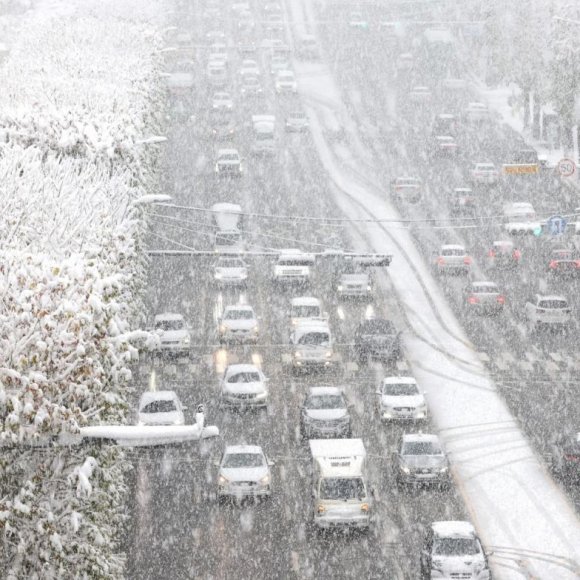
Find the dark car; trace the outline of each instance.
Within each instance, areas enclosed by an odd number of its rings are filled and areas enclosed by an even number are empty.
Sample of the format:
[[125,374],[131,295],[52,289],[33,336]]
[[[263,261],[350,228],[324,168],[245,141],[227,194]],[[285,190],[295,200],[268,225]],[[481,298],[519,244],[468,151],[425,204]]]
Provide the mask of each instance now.
[[552,447],[551,460],[553,470],[563,479],[567,482],[571,483],[580,481],[580,431],[559,436]]
[[393,361],[401,358],[400,334],[390,320],[374,318],[366,320],[360,323],[355,332],[354,341],[354,346],[355,354],[360,364],[365,362],[370,358]]
[[419,434],[404,434],[401,439],[398,451],[393,454],[393,464],[397,486],[410,485],[436,485],[446,489],[450,484],[448,459],[437,435]]

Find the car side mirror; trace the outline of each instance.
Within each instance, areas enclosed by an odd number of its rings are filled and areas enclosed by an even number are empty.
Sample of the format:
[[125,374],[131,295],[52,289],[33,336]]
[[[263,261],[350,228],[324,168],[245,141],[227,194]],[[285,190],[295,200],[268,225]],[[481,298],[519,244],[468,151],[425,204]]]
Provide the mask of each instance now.
[[182,410],[184,411],[188,410],[188,406],[186,406],[182,405]]
[[213,466],[218,467],[220,467],[221,463],[220,460],[215,460],[213,461],[212,462]]
[[273,460],[268,460],[268,462],[267,463],[269,467],[272,467],[276,465],[276,462]]
[[492,550],[490,551],[485,551],[485,555],[489,557],[490,556],[494,555],[494,551]]
[[376,393],[374,394],[378,395],[382,395],[382,392],[379,390],[378,390],[374,392]]

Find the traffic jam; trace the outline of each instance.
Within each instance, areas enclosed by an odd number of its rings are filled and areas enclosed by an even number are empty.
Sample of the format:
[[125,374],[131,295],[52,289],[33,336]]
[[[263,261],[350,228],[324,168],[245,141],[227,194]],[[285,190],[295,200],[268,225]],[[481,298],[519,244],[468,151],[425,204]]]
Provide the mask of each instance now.
[[[522,136],[499,120],[468,65],[474,42],[460,26],[440,24],[450,19],[448,3],[382,5],[341,2],[196,0],[175,3],[175,25],[165,33],[168,49],[164,56],[169,104],[164,179],[168,200],[152,205],[148,240],[149,276],[144,322],[156,340],[143,350],[134,370],[135,421],[140,425],[182,425],[194,423],[196,411],[220,428],[219,438],[133,457],[132,484],[136,490],[128,539],[134,557],[128,564],[131,577],[398,578],[499,578],[528,556],[505,550],[480,529],[464,490],[446,423],[431,408],[433,390],[416,371],[422,366],[410,345],[421,338],[409,320],[410,299],[392,278],[398,259],[421,271],[427,290],[447,307],[436,315],[456,317],[473,352],[539,459],[576,511],[579,504],[580,424],[578,411],[580,236],[577,195],[561,175],[576,169],[567,162],[552,166]],[[391,221],[382,218],[347,179],[364,186],[401,217]],[[397,243],[400,230],[414,242],[420,260]],[[380,232],[392,243],[371,246],[369,240]],[[443,352],[448,361],[461,358],[459,352]],[[328,168],[341,167],[343,178]]]

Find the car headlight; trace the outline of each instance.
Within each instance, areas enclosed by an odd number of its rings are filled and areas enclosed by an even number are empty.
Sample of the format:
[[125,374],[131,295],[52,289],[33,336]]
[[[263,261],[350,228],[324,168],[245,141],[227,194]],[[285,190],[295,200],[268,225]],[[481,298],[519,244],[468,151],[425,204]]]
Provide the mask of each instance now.
[[184,345],[189,345],[190,343],[190,338],[191,337],[188,336],[184,337],[182,341]]
[[215,272],[215,278],[217,279],[221,279],[223,278],[223,274],[220,272]]
[[270,474],[268,474],[266,475],[260,479],[259,483],[262,485],[269,485],[271,480]]
[[302,356],[301,352],[299,351],[295,351],[294,356],[297,358],[301,358]]
[[326,510],[325,506],[321,504],[320,503],[317,507],[317,510],[318,514],[323,514]]
[[227,330],[227,326],[224,325],[220,325],[219,330],[221,333],[225,333]]
[[445,473],[447,472],[449,468],[448,466],[446,466],[442,467],[439,471],[441,473]]
[[218,485],[222,485],[223,486],[228,484],[229,482],[229,480],[222,475],[219,475],[218,480]]
[[215,165],[215,171],[218,172],[219,172],[219,165],[217,162]]
[[257,325],[255,325],[252,330],[253,330],[254,333],[258,333],[259,331],[259,326]]
[[325,356],[327,357],[325,358],[331,358],[333,355],[332,351],[327,351]]
[[367,291],[369,291],[369,293],[372,289],[373,288],[369,285],[367,285]]
[[343,286],[339,284],[337,288],[339,290],[337,291],[341,291],[343,290]]
[[406,474],[410,474],[410,469],[409,467],[405,465],[401,465],[401,470]]

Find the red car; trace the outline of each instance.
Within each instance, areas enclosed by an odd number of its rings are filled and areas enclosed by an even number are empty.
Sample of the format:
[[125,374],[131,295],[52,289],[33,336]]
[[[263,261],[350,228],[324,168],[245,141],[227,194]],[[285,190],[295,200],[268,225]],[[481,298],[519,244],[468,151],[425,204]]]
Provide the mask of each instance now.
[[554,274],[573,276],[580,274],[580,258],[573,250],[566,248],[559,248],[552,250],[548,267],[550,272]]

